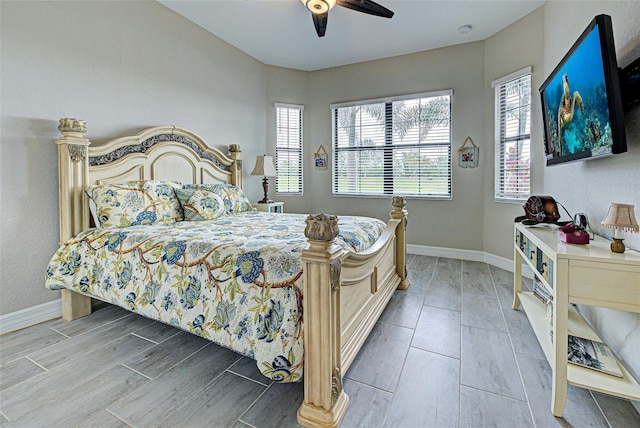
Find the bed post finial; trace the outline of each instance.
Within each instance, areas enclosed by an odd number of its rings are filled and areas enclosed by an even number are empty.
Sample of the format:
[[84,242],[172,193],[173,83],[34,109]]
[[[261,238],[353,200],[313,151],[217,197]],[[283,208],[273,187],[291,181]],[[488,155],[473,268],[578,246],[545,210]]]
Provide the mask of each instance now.
[[[63,136],[55,140],[58,147],[59,221],[59,236],[61,244],[89,227],[89,209],[88,202],[83,193],[89,183],[88,148],[90,141],[83,137],[87,130],[85,121],[74,118],[60,118],[58,128]],[[91,298],[66,290],[62,290],[62,315],[64,319],[71,320],[89,314],[91,310]]]
[[392,209],[389,216],[393,219],[399,219],[401,221],[396,228],[396,239],[397,243],[396,248],[396,271],[401,280],[398,289],[405,290],[409,288],[409,283],[406,266],[406,227],[408,223],[408,214],[405,208],[407,203],[405,198],[401,196],[393,196],[392,201]]
[[58,128],[63,136],[55,140],[58,147],[59,191],[60,219],[60,242],[64,242],[89,227],[88,220],[88,203],[82,192],[88,187],[88,158],[87,153],[90,141],[83,137],[87,130],[85,121],[74,118],[60,118]]
[[304,400],[298,411],[298,423],[303,426],[338,427],[348,407],[348,397],[342,387],[341,334],[340,309],[340,285],[341,257],[344,251],[334,242],[339,232],[336,216],[323,214],[307,216],[305,234],[309,241],[309,248],[302,251],[303,271],[305,288],[303,302],[305,359],[304,360]]
[[229,158],[234,161],[231,167],[231,174],[232,184],[242,189],[243,188],[242,171],[242,153],[241,146],[237,144],[230,144],[229,147]]

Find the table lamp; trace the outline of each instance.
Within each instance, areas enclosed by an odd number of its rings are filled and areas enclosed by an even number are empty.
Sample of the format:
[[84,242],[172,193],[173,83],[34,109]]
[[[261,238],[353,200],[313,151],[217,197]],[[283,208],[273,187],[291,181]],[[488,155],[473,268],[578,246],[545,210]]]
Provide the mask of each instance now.
[[634,205],[615,203],[611,203],[608,210],[606,217],[602,220],[601,225],[604,228],[614,229],[614,236],[610,247],[612,252],[617,253],[624,253],[625,247],[623,239],[619,237],[619,232],[620,230],[628,232],[640,232],[640,227],[636,220],[634,212]]
[[256,161],[256,163],[251,175],[259,175],[264,176],[263,181],[264,198],[257,203],[269,203],[274,202],[268,198],[268,177],[273,177],[277,175],[272,156],[262,155],[258,155]]

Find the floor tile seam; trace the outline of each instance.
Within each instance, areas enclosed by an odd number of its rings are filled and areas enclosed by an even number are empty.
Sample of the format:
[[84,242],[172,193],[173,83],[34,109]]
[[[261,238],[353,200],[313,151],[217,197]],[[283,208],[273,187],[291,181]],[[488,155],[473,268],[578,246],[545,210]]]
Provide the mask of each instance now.
[[251,424],[242,420],[242,417],[247,414],[248,411],[268,392],[275,383],[275,382],[270,385],[266,387],[262,393],[258,395],[254,401],[248,406],[247,407],[237,419],[237,421],[239,421],[251,427],[256,428]]
[[105,410],[107,412],[129,427],[134,427],[136,426],[134,422],[129,420],[125,417],[118,415],[114,410],[110,410],[108,406]]
[[[524,377],[522,371],[515,347],[513,341],[512,337],[511,332],[508,327],[509,325],[506,319],[502,303],[499,297],[498,300],[498,305],[503,322],[512,352],[518,372],[520,383],[522,387],[533,426],[536,427],[536,420],[533,409],[531,405],[527,388],[524,381]],[[489,266],[489,274],[496,296],[498,296],[494,278]]]
[[19,355],[21,356],[11,357],[14,358],[3,362],[0,362],[0,372],[4,366],[8,365],[20,360],[20,359],[25,358],[28,356],[26,355]]
[[[433,265],[433,267],[431,269],[432,273],[434,272],[438,262],[439,258],[440,257],[435,257],[429,256],[427,257],[434,258],[435,258]],[[414,263],[417,258],[417,256],[414,260]],[[415,255],[421,257],[423,256]],[[422,269],[418,269],[416,270],[420,270]]]
[[[254,428],[259,428],[255,426],[242,420],[241,418],[238,418],[237,421],[247,426],[247,427]],[[231,427],[233,426],[232,424]]]
[[[207,384],[196,390],[190,392],[192,393],[184,398],[183,403],[188,403],[191,399],[207,389],[211,385],[219,379],[223,374],[228,371],[225,369],[217,375],[212,378]],[[171,416],[182,408],[182,404],[176,407],[162,418],[162,419],[156,422],[156,424],[159,424],[171,417]],[[129,393],[132,393],[136,390],[134,390]],[[129,425],[129,422],[124,421]],[[154,379],[151,379],[152,383]],[[135,424],[131,425],[135,427]]]
[[[83,336],[93,332],[98,329],[102,328],[118,321],[134,315],[134,313],[126,313],[123,315],[118,317],[104,322],[90,329],[73,336],[69,336],[59,332],[50,326],[50,329],[55,331],[71,339]],[[97,312],[91,312],[96,313]],[[67,321],[72,322],[73,321]]]
[[157,342],[148,338],[135,333],[133,330],[131,333],[128,333],[132,336],[134,336],[138,338],[154,344],[154,345],[158,345],[163,342]]
[[[393,322],[390,320],[381,320],[377,321],[380,322],[382,324],[387,324],[392,326],[399,327],[407,329],[409,329],[415,332],[415,330],[417,326],[417,319],[416,321],[416,325],[413,327],[409,327],[405,325],[400,324]],[[412,333],[412,337],[413,339],[413,335]]]
[[344,376],[345,379],[348,379],[350,383],[354,383],[371,388],[384,393],[389,394],[394,397],[395,393],[395,392],[390,391],[380,388],[380,387],[368,384],[367,383],[360,380],[353,379],[347,376]]
[[24,358],[36,365],[42,369],[46,372],[47,372],[50,370],[28,356],[25,356]]
[[153,340],[146,337],[142,336],[138,334],[137,335],[135,331],[128,333],[131,335],[139,338],[149,342],[155,345],[162,343],[163,342],[157,342]]
[[[232,370],[233,365],[228,368],[225,371],[231,374],[250,381],[259,385],[266,387],[270,386],[271,384],[262,383],[259,381],[239,373]],[[265,376],[262,376],[266,379],[269,379]]]
[[[43,348],[37,348],[25,350],[27,351],[21,351],[26,353],[14,356],[10,356],[8,360],[3,362],[2,363],[0,359],[0,367],[1,367],[7,364],[12,363],[31,354],[45,350],[50,347],[58,344],[64,342],[62,341],[56,342],[46,346]],[[53,330],[55,333],[59,334],[65,338],[64,340],[70,339],[70,337],[63,334],[49,327],[49,330]],[[24,328],[26,329],[33,326],[29,326]],[[25,329],[20,329],[23,330]],[[13,333],[15,332],[10,332]]]
[[[12,388],[24,382],[34,379],[35,377],[47,375],[46,374],[50,371],[36,362],[25,356],[24,358],[38,366],[40,368],[44,370],[43,372],[37,373],[36,374],[12,385],[7,388]],[[17,361],[19,360],[15,360],[13,361]]]
[[12,421],[0,408],[0,415],[5,418],[8,422],[12,422]]
[[[111,340],[107,342],[100,342],[98,346],[90,349],[86,349],[86,351],[92,351],[104,348],[110,345],[114,342],[119,340],[125,337],[130,334],[132,335],[135,333],[131,332],[123,335],[119,335],[115,337]],[[78,344],[64,342],[58,342],[49,346],[35,350],[27,354],[26,356],[31,356],[31,358],[35,358],[32,356],[37,353],[41,353],[54,346],[64,343],[70,346],[74,346]],[[78,335],[74,336],[67,339],[69,341],[79,340],[79,338],[92,331],[96,329],[93,329]],[[154,342],[150,340],[140,336],[135,336],[142,339],[154,343]],[[112,322],[110,322],[103,325],[107,325]],[[42,355],[48,355],[47,353]],[[129,316],[134,314],[130,314]]]
[[53,327],[48,328],[58,334],[59,334],[68,339],[70,339],[74,336],[70,336],[62,332],[57,330]]
[[105,412],[109,413],[110,414],[117,419],[128,426],[129,427],[134,427],[123,419],[111,410],[107,408],[105,408]]
[[[411,333],[411,338],[409,342],[409,346],[404,356],[400,373],[393,386],[393,390],[389,391],[379,388],[378,389],[391,393],[392,395],[391,399],[389,403],[389,406],[385,415],[382,422],[382,426],[386,425],[387,418],[394,401],[396,398],[396,392],[399,382],[400,378],[401,378],[406,366],[409,353],[411,348],[411,344],[415,335],[415,327]],[[422,312],[422,307],[420,310],[420,315]],[[419,314],[418,320],[420,316]]]
[[[430,308],[433,308],[440,309],[448,311],[455,312],[459,313],[461,316],[462,309],[458,310],[445,307],[431,305],[424,303],[422,305],[423,307],[426,306]],[[421,311],[422,313],[422,310]]]
[[[528,398],[525,400],[523,400],[507,395],[484,389],[480,387],[472,385],[466,384],[461,381],[460,384],[460,389],[462,393],[462,386],[471,389],[492,395],[494,396],[503,398],[519,403],[526,404],[530,409]],[[532,419],[533,421],[533,415],[531,414]]]
[[161,344],[169,340],[182,332],[186,332],[185,331],[171,325],[163,323],[161,321],[153,320],[165,326],[172,327],[175,331],[173,334],[160,341],[156,341],[152,339],[147,338],[143,335],[138,333],[137,332],[143,329],[148,327],[149,326],[145,326],[140,329],[136,330],[132,333],[139,337],[141,337],[157,344]]
[[141,372],[130,367],[123,363],[120,363],[121,366],[151,381],[155,378],[153,378]]
[[[380,320],[376,321],[376,324],[381,323],[379,324],[384,324],[412,331],[412,335],[411,339],[413,339],[413,336],[415,332],[415,327],[413,328],[401,325],[386,321],[383,321],[379,319]],[[416,324],[417,326],[417,321]],[[375,324],[374,327],[375,329]]]
[[[106,348],[119,340],[122,340],[129,336],[134,334],[129,333],[118,337],[111,341],[103,343],[94,348],[82,349],[87,352],[82,354],[75,353],[55,363],[46,371],[56,373],[60,371],[66,371],[73,370],[72,366],[76,364],[78,359],[84,358],[88,354]],[[153,345],[153,343],[144,338],[138,336],[134,336],[151,344],[147,347],[135,354],[131,354],[132,357],[149,351]],[[110,361],[107,366],[102,366],[103,367],[115,368],[122,363],[117,362],[113,362]],[[39,365],[35,360],[31,360],[35,363]]]
[[600,404],[594,395],[592,390],[587,389],[587,391],[596,405],[603,417],[609,428],[612,428],[612,425],[607,417],[606,413],[604,411],[600,405]]
[[[209,342],[204,344],[204,345],[193,352],[189,354],[183,358],[177,361],[173,364],[160,373],[158,373],[155,377],[151,378],[152,380],[157,378],[168,372],[170,370],[176,367],[200,351],[213,343],[214,342]],[[140,352],[131,356],[132,358],[143,353],[149,352],[150,347]],[[134,333],[129,333],[129,334],[140,338],[148,341],[154,343],[153,341],[137,335]]]
[[[494,329],[473,325],[464,324],[461,319],[461,327],[467,327],[480,330],[501,334],[508,334],[508,328],[505,327],[505,330],[501,331],[496,330]],[[511,340],[510,338],[509,336],[509,340]],[[515,352],[514,355],[515,357]]]
[[421,348],[418,346],[410,345],[410,349],[412,348],[416,350],[417,350],[438,356],[440,356],[455,360],[461,360],[461,357],[457,357],[445,354],[435,351],[427,349]]

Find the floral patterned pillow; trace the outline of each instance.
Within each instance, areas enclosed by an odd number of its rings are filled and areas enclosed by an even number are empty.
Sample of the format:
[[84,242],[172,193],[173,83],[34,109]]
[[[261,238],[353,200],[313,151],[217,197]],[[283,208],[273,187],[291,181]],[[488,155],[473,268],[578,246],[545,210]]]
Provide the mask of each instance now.
[[168,224],[183,220],[183,212],[182,207],[176,195],[175,190],[182,188],[182,183],[171,181],[157,181],[151,180],[145,182],[143,186],[144,191],[149,200],[149,209],[157,214],[157,222]]
[[189,184],[182,187],[185,189],[200,189],[207,190],[220,196],[224,202],[226,212],[230,214],[247,211],[253,211],[255,210],[247,197],[241,189],[233,185],[224,183],[226,184]]
[[96,226],[101,228],[122,227],[137,225],[147,225],[157,223],[172,223],[183,219],[182,209],[175,194],[174,187],[181,187],[180,183],[153,181],[130,181],[122,184],[107,184],[90,186],[86,193],[91,200],[91,207],[94,211],[93,215],[97,222]]
[[184,217],[185,221],[193,221],[212,220],[226,214],[225,206],[221,197],[217,194],[204,189],[199,189],[194,188],[190,189],[176,189],[175,191],[183,209]]

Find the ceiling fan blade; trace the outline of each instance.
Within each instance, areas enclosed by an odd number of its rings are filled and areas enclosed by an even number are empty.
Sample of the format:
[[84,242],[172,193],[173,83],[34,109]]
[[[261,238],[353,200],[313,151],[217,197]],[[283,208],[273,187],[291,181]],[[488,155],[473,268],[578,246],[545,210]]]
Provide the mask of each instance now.
[[318,14],[312,13],[313,22],[317,33],[319,37],[324,37],[326,29],[328,17],[328,12],[324,12],[326,13]]
[[337,0],[337,5],[361,12],[368,14],[374,15],[387,18],[391,18],[394,14],[392,11],[378,4],[371,0]]

